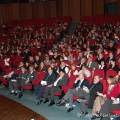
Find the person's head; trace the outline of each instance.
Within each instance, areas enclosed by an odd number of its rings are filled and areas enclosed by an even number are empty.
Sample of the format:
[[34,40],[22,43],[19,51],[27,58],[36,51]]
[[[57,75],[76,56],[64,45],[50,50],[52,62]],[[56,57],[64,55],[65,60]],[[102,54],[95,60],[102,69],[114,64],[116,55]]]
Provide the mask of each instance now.
[[66,65],[64,61],[61,61],[61,65],[59,66],[64,67],[66,66],[64,65]]
[[113,58],[113,53],[111,51],[109,54],[110,59],[111,58]]
[[92,57],[88,57],[88,62],[92,62]]
[[105,61],[103,59],[101,62],[101,65],[105,65]]
[[44,62],[42,60],[40,63],[40,67],[43,67],[44,66]]
[[66,71],[62,70],[59,72],[59,75],[63,77],[66,73],[64,72]]
[[29,59],[31,61],[33,61],[34,60],[33,56],[30,56]]
[[76,69],[76,65],[74,64],[72,64],[71,67],[72,70],[75,70]]
[[85,65],[83,65],[82,68],[83,71],[87,69],[87,66]]
[[120,76],[120,68],[117,72],[118,76]]
[[19,65],[19,66],[23,67],[21,66],[24,66],[24,63],[21,61]]
[[34,71],[34,66],[29,66],[29,71],[32,72]]
[[96,84],[97,83],[100,81],[100,78],[97,74],[94,78],[93,82]]
[[55,62],[52,62],[50,66],[53,68],[56,66]]
[[49,67],[48,69],[48,73],[51,74],[53,71],[52,67]]
[[35,56],[35,60],[39,60],[39,56]]
[[100,53],[99,56],[100,59],[104,58],[103,57],[103,53]]
[[109,76],[107,80],[108,84],[112,85],[113,83],[113,85],[116,84],[116,78],[113,76]]
[[81,63],[85,63],[86,62],[86,58],[84,57],[82,57],[81,62]]
[[23,65],[21,68],[22,73],[23,72],[25,72],[25,67]]
[[115,65],[116,63],[115,59],[111,59],[110,62],[111,65]]
[[45,60],[49,60],[49,56],[47,56],[46,55]]
[[85,75],[83,74],[85,73],[80,73],[79,75],[79,79],[82,80],[83,80]]

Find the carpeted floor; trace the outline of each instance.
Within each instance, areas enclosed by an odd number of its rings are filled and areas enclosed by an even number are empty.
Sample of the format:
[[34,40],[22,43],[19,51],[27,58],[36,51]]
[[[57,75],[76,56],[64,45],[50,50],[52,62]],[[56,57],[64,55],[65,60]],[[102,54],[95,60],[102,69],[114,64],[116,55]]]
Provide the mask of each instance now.
[[[36,93],[31,93],[28,91],[24,91],[24,96],[20,99],[16,98],[19,96],[10,95],[9,93],[9,89],[4,88],[0,88],[0,94],[11,99],[16,101],[22,104],[36,112],[42,115],[48,119],[49,120],[89,120],[91,119],[90,115],[86,117],[82,118],[78,117],[77,114],[80,115],[77,113],[81,113],[79,105],[79,103],[75,102],[74,101],[75,106],[74,110],[69,113],[65,112],[67,111],[67,108],[65,106],[59,107],[55,105],[49,107],[47,102],[47,104],[42,103],[42,104],[38,106],[36,105],[37,101],[36,98],[38,97],[34,94]],[[56,97],[55,100],[57,102],[59,101],[58,97]],[[91,111],[92,110],[88,109],[88,112],[91,113]]]

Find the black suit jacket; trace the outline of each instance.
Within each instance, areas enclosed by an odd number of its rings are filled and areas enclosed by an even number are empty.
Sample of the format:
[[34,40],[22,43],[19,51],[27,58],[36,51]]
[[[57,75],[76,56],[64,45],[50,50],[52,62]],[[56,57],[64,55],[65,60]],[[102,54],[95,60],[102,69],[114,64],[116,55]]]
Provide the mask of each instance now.
[[[94,86],[90,91],[90,95],[88,107],[91,109],[93,108],[93,104],[95,99],[96,99],[97,95],[97,91],[101,93],[103,89],[103,86],[101,82],[98,82],[98,83],[94,85]],[[93,85],[95,83],[92,83],[89,88],[90,89]]]
[[[33,71],[29,78],[29,81],[32,81],[37,79],[37,75],[36,71]],[[29,74],[31,72],[28,72],[28,76]]]
[[[80,88],[84,88],[82,87],[85,86],[89,88],[89,81],[85,79],[84,79],[80,86]],[[78,87],[80,80],[77,81],[77,82],[73,84],[73,87],[76,88]]]
[[47,73],[43,79],[43,81],[47,81],[47,85],[53,84],[56,79],[56,77],[55,73],[53,73],[50,75]]

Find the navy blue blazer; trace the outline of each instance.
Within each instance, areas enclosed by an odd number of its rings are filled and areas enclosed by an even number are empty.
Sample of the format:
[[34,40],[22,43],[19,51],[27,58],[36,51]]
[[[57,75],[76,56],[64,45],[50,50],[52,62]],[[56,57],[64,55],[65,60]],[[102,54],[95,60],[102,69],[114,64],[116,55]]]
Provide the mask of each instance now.
[[50,75],[47,73],[43,79],[43,81],[47,81],[47,85],[53,84],[55,82],[56,78],[56,74],[54,72]]

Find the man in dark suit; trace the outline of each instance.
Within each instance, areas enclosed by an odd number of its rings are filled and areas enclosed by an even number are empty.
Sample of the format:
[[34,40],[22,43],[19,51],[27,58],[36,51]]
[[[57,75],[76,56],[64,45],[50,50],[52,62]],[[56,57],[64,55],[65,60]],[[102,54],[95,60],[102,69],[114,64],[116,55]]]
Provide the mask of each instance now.
[[54,99],[54,93],[57,92],[62,92],[61,87],[62,86],[63,86],[67,85],[69,78],[68,80],[68,75],[67,77],[65,71],[62,71],[62,69],[59,73],[59,75],[56,80],[53,84],[49,85],[45,88],[45,97],[44,95],[45,99],[44,103],[45,103],[49,102],[48,97],[50,91],[51,99],[51,101],[49,105],[50,106],[54,105],[55,104]]
[[[110,114],[112,110],[120,110],[120,93],[117,98],[113,100],[111,99],[106,100],[100,111],[101,116],[102,116],[101,120],[112,120],[110,118]],[[120,116],[119,118],[113,119],[116,120],[120,120]]]
[[65,104],[65,102],[69,100],[69,104],[70,108],[66,111],[69,112],[73,110],[73,97],[76,96],[82,97],[85,92],[84,90],[83,92],[83,86],[89,87],[89,84],[88,79],[87,81],[84,77],[84,74],[82,73],[80,73],[79,76],[75,81],[73,85],[73,87],[76,89],[72,89],[68,90],[68,91],[61,101],[62,102],[60,102],[55,105],[60,106],[61,106]]
[[41,81],[40,85],[34,87],[34,89],[37,96],[38,94],[38,100],[39,98],[37,105],[40,105],[43,100],[42,99],[43,93],[42,95],[42,90],[46,89],[44,88],[46,87],[52,84],[53,84],[56,79],[56,74],[54,73],[52,68],[50,66],[48,69],[48,74],[47,72],[43,80]]
[[[37,75],[35,70],[34,72],[34,67],[32,66],[29,67],[29,71],[26,76],[25,69],[26,68],[22,67],[24,69],[24,73],[21,73],[19,79],[18,83],[20,84],[20,92],[18,98],[21,98],[23,95],[23,87],[27,85],[31,85],[33,83],[31,82],[37,79]],[[21,75],[24,74],[24,76]],[[21,78],[22,78],[22,79],[21,80]]]
[[95,99],[96,99],[97,95],[97,92],[101,93],[103,89],[103,86],[101,82],[100,81],[100,77],[99,76],[95,76],[94,79],[93,83],[87,88],[83,87],[83,91],[80,92],[83,92],[83,97],[82,95],[83,99],[77,99],[78,102],[80,102],[80,106],[82,113],[81,117],[83,117],[88,113],[87,110],[86,105],[86,101],[90,102],[89,103],[88,106],[91,110],[93,108],[93,104]]
[[28,49],[30,48],[26,48],[25,51],[23,58],[24,62],[25,62],[30,58],[28,57],[32,56],[32,54],[30,50]]

